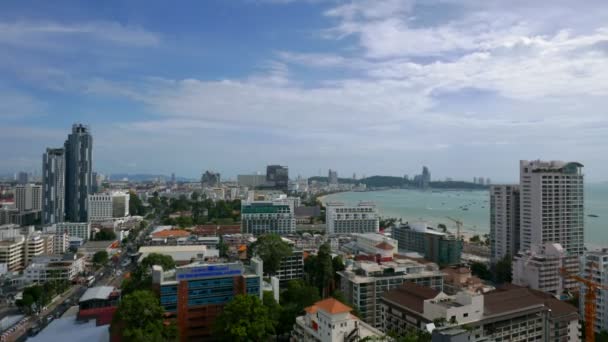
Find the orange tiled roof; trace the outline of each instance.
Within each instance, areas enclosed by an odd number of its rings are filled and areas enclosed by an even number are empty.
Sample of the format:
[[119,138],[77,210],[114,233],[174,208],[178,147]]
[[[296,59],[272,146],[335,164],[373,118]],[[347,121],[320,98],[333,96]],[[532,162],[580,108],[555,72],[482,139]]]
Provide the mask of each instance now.
[[319,309],[332,314],[347,313],[353,310],[348,306],[333,298],[327,298],[327,299],[317,302],[313,305],[304,309],[306,312],[312,314],[316,313]]
[[385,250],[393,250],[394,247],[390,244],[384,241],[374,246],[377,248]]
[[177,230],[169,229],[168,230],[164,230],[157,232],[153,234],[153,237],[158,238],[179,237],[187,237],[191,235],[188,231],[176,229]]

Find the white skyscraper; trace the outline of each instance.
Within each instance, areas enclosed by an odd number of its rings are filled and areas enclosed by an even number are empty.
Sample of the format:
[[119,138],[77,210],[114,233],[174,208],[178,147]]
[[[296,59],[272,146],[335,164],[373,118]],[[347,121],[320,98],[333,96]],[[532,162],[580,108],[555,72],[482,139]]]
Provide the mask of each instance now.
[[582,164],[575,162],[549,161],[521,161],[520,162],[520,209],[521,219],[520,224],[521,250],[529,250],[532,245],[553,242],[561,244],[570,254],[582,255],[584,251],[584,201]]
[[21,212],[34,210],[35,211],[41,210],[42,206],[42,186],[33,184],[27,184],[23,185],[16,185],[16,192],[15,196],[16,200],[16,205],[17,209]]
[[493,185],[490,189],[490,226],[491,258],[492,262],[496,263],[507,255],[513,256],[519,251],[520,245],[520,193],[518,185]]

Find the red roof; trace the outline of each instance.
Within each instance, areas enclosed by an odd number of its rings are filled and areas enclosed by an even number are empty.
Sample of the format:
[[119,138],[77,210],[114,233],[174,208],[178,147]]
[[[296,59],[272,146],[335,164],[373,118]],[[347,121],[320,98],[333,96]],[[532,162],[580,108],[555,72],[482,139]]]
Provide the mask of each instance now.
[[176,229],[166,229],[168,230],[163,230],[155,233],[151,235],[155,238],[160,238],[179,237],[187,237],[191,235],[188,231]]
[[328,313],[332,314],[349,313],[353,309],[348,306],[333,298],[327,298],[327,299],[317,302],[311,306],[304,309],[306,312],[312,314],[316,313],[318,310],[322,310]]
[[374,246],[377,248],[385,250],[393,250],[394,248],[395,247],[385,241],[384,241]]

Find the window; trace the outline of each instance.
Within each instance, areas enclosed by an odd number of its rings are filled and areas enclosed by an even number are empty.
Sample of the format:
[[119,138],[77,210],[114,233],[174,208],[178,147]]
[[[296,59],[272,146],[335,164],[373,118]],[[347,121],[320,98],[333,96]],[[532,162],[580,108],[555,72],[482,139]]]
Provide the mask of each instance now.
[[464,313],[463,316],[464,317],[468,317],[468,313]]

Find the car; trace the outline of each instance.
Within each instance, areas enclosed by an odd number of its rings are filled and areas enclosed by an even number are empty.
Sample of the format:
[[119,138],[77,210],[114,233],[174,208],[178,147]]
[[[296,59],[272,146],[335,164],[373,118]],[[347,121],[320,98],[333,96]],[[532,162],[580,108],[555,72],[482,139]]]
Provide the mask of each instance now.
[[47,322],[51,323],[50,322],[54,319],[54,316],[53,315],[49,315],[48,317],[47,315]]

